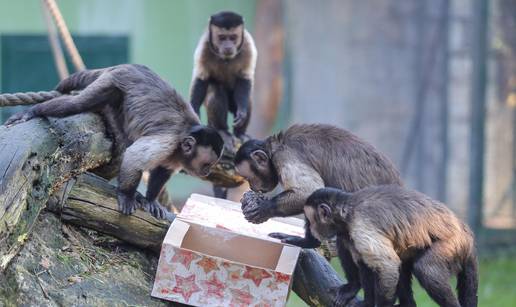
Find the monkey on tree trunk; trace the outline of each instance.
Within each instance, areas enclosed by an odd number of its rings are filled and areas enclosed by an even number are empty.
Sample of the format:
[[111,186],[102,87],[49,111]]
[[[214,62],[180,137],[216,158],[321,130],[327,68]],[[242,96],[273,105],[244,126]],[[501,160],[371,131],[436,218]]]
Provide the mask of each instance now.
[[[319,124],[292,126],[285,131],[264,140],[250,140],[242,145],[235,156],[235,170],[248,181],[253,192],[247,192],[241,201],[243,213],[248,221],[255,223],[262,223],[274,216],[291,216],[303,213],[303,207],[307,199],[315,190],[326,186],[339,188],[349,192],[353,192],[372,185],[395,184],[402,185],[399,173],[393,163],[371,145],[347,131],[330,125]],[[358,271],[346,246],[338,242],[338,251],[348,282],[337,290],[337,304],[344,304],[356,295],[360,287]],[[311,234],[309,221],[306,221],[306,229],[305,238],[276,233],[269,234],[273,237],[280,239],[284,242],[306,248],[314,248],[320,246],[320,242]],[[264,197],[261,193],[272,191],[279,183],[284,191],[271,198]]]
[[[354,260],[359,265],[359,273],[364,293],[363,306],[393,306],[397,292],[400,297],[402,291],[406,297],[412,295],[410,274],[403,276],[403,272],[412,272],[429,295],[439,306],[468,307],[477,306],[477,291],[478,285],[477,264],[473,234],[466,224],[461,221],[443,204],[421,193],[393,185],[367,187],[351,194],[334,188],[322,188],[313,193],[308,199],[304,209],[305,215],[310,224],[311,233],[320,240],[337,236],[337,240],[348,246]],[[453,274],[457,277],[458,300],[450,286],[449,281]],[[400,306],[417,306],[414,302],[400,302]]]
[[150,170],[150,176],[146,196],[149,211],[156,217],[163,218],[166,211],[156,199],[166,183],[173,173],[183,170],[192,175],[202,177],[207,176],[222,154],[223,140],[215,129],[201,125],[198,117],[188,103],[168,84],[148,68],[142,65],[126,64],[102,69],[87,70],[76,73],[59,83],[56,90],[65,94],[75,90],[82,90],[78,95],[64,95],[36,105],[9,118],[4,125],[10,126],[40,116],[63,117],[84,112],[97,112],[103,116],[109,131],[114,137],[116,152],[123,153],[118,179],[118,189],[117,194],[119,209],[125,214],[132,214],[139,205],[136,199],[136,192],[143,171]]
[[[228,111],[234,115],[233,126],[233,132],[237,138],[245,137],[246,130],[249,123],[251,112],[251,97],[257,56],[257,52],[254,41],[250,33],[245,29],[243,17],[233,12],[224,11],[210,16],[208,28],[203,34],[194,53],[194,65],[191,88],[191,103],[196,113],[200,116],[200,108],[202,104],[206,105],[208,125],[218,130],[225,140],[226,144],[231,148],[232,140],[228,127]],[[226,188],[214,187],[215,196],[225,198],[227,193]]]

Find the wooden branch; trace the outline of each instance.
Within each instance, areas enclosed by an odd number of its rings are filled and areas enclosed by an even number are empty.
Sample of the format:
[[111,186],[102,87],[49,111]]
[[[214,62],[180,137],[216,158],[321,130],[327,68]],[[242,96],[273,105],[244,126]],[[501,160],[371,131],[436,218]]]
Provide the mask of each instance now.
[[104,136],[104,125],[99,116],[91,114],[83,114],[57,120],[37,119],[8,128],[0,125],[0,271],[3,271],[27,238],[34,223],[40,211],[45,205],[50,195],[59,188],[61,184],[73,176],[98,166],[110,160],[111,142]]
[[[167,230],[174,216],[170,215],[167,220],[157,220],[148,213],[141,210],[130,216],[124,216],[118,212],[115,187],[102,178],[92,174],[86,173],[66,184],[50,201],[48,209],[60,215],[63,221],[79,226],[87,227],[115,237],[127,242],[143,248],[150,248],[158,253]],[[330,306],[334,298],[334,293],[327,290],[341,285],[342,281],[326,260],[314,250],[303,250],[294,277],[293,289],[306,303],[312,306]],[[140,202],[144,202],[143,197],[139,196]]]

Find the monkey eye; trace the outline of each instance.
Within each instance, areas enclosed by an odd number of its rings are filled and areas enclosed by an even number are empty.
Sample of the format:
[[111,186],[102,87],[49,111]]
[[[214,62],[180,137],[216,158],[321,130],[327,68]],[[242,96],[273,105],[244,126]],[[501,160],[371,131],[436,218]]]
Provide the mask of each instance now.
[[226,35],[219,35],[219,40],[226,40]]
[[232,35],[229,37],[231,41],[236,41],[237,37],[237,35]]

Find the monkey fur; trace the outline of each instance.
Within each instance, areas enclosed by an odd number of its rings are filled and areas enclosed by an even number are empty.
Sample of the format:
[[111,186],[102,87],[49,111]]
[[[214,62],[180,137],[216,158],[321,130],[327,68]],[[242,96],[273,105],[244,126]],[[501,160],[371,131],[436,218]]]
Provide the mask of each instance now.
[[[386,185],[369,187],[353,193],[349,193],[333,188],[322,188],[313,193],[308,199],[304,209],[305,215],[309,221],[312,234],[320,240],[337,236],[337,240],[348,246],[354,261],[359,267],[359,273],[364,291],[364,306],[393,306],[397,293],[404,291],[407,297],[412,296],[411,271],[432,299],[441,306],[477,306],[477,289],[478,285],[477,264],[473,234],[466,224],[460,220],[443,204],[421,193],[403,188],[397,185]],[[454,274],[457,278],[458,300],[449,284],[449,280]],[[400,299],[400,306],[416,306],[415,301],[405,302]]]
[[[247,192],[241,200],[243,213],[248,221],[255,223],[261,223],[272,217],[302,214],[306,199],[316,190],[326,186],[339,188],[349,192],[353,192],[372,185],[395,184],[402,185],[398,170],[390,160],[371,145],[347,131],[330,125],[318,124],[305,124],[291,126],[285,131],[264,140],[250,140],[242,145],[235,156],[236,171],[248,181],[253,192]],[[345,246],[339,246],[339,255],[349,283],[337,289],[339,301],[347,301],[354,297],[360,288],[358,269],[351,259],[351,255]],[[320,242],[311,235],[309,221],[305,223],[306,232],[304,238],[277,233],[269,234],[273,237],[280,239],[284,242],[306,248],[314,248],[320,246]],[[271,198],[264,197],[257,192],[270,192],[280,183],[284,191]]]
[[257,56],[257,51],[251,34],[245,29],[243,17],[233,12],[221,12],[211,16],[208,28],[202,36],[194,53],[194,66],[191,90],[191,103],[196,113],[200,115],[200,107],[204,103],[207,109],[208,125],[217,129],[224,134],[228,136],[227,113],[231,112],[234,116],[233,131],[237,137],[242,137],[246,132],[251,112],[251,95]]
[[5,122],[7,126],[26,121],[32,118],[45,116],[56,117],[64,117],[88,111],[98,112],[102,115],[114,140],[117,151],[123,154],[118,179],[119,184],[117,194],[119,209],[125,214],[132,214],[139,205],[135,198],[136,191],[143,171],[150,170],[150,175],[146,197],[148,201],[148,209],[155,217],[163,218],[166,211],[156,199],[171,175],[182,169],[195,176],[206,176],[222,154],[223,140],[215,129],[201,125],[198,117],[190,106],[178,93],[156,74],[143,65],[125,64],[102,69],[81,71],[60,82],[56,89],[62,93],[69,93],[73,90],[81,90],[78,95],[64,95],[33,106],[27,110],[14,115]]

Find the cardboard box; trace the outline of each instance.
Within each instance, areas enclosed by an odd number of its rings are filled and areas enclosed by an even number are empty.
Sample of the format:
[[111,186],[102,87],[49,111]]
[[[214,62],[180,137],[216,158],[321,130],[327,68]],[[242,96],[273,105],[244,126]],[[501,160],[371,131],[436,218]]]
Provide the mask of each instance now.
[[181,213],[171,225],[163,243],[153,289],[152,296],[172,301],[198,306],[284,306],[288,298],[293,274],[301,248],[283,244],[276,240],[267,236],[268,233],[277,231],[295,234],[303,234],[302,220],[294,219],[274,219],[259,225],[250,224],[244,218],[240,210],[240,204],[232,202],[194,194],[187,202]]

